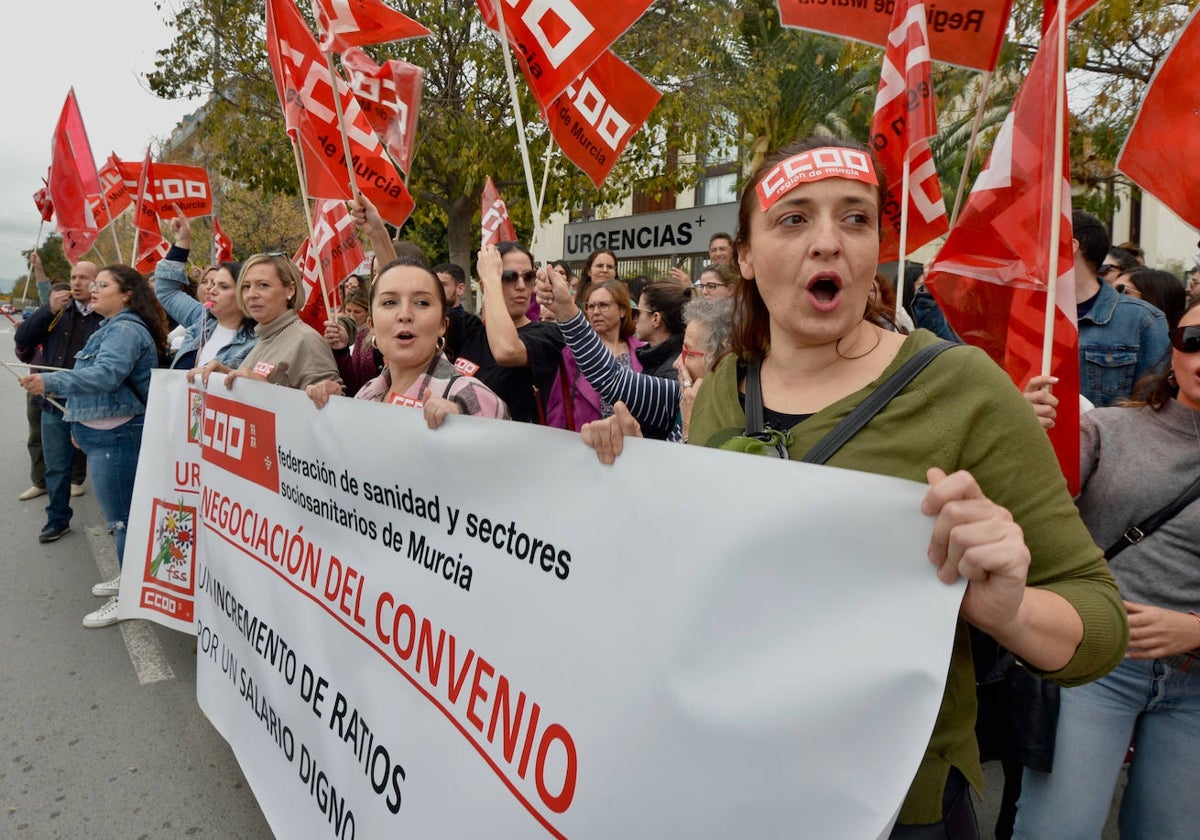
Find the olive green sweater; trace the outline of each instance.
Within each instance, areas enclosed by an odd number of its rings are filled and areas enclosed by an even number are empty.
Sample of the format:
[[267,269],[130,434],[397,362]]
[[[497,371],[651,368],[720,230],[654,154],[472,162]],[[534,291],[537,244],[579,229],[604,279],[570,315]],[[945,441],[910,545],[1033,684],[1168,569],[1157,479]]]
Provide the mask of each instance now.
[[[1115,583],[1072,502],[1052,448],[1035,415],[1006,374],[980,350],[963,345],[940,355],[827,463],[831,465],[925,482],[928,467],[936,466],[947,472],[968,469],[989,498],[1008,509],[1022,528],[1032,556],[1028,584],[1052,590],[1070,601],[1083,619],[1084,637],[1071,661],[1063,669],[1043,676],[1063,685],[1077,685],[1101,677],[1122,659],[1128,636],[1126,617]],[[982,789],[982,774],[974,731],[976,711],[975,680],[966,627],[959,621],[944,697],[926,752],[900,812],[900,824],[927,824],[941,819],[941,797],[951,765],[960,769],[976,789]],[[739,401],[738,361],[731,355],[705,380],[692,412],[689,443],[715,447],[744,432],[745,417]],[[908,337],[897,356],[876,382],[834,403],[793,428],[790,456],[797,460],[919,349],[938,340],[932,333],[920,330]],[[924,556],[896,561],[927,563]],[[863,517],[870,517],[870,503],[863,503]]]

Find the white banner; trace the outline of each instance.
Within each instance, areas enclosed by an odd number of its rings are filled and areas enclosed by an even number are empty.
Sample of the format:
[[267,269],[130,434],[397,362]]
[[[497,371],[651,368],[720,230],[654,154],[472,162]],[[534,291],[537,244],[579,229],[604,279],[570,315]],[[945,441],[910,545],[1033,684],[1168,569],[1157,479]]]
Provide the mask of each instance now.
[[[199,487],[182,505],[200,538],[194,572],[199,704],[234,750],[274,832],[281,837],[885,837],[923,754],[940,703],[962,586],[942,586],[924,555],[932,522],[917,512],[925,488],[905,480],[634,439],[614,467],[602,467],[575,434],[457,415],[433,433],[416,410],[338,398],[319,413],[301,392],[240,380],[230,393],[217,376],[201,407],[177,376],[154,378],[146,440],[176,446],[175,455],[142,455],[142,472],[186,465],[161,506],[141,491],[132,526],[178,513],[181,491]],[[131,530],[124,585],[133,584],[134,544],[156,545]],[[205,441],[202,462],[187,435]]]

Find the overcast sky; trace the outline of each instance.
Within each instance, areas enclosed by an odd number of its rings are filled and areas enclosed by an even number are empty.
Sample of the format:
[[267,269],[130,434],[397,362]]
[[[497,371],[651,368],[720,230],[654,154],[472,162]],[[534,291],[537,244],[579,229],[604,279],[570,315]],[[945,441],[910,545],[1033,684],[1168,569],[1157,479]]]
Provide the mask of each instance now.
[[[29,269],[21,253],[35,246],[40,219],[32,199],[49,167],[52,134],[69,88],[74,87],[95,159],[102,163],[112,151],[125,159],[142,160],[148,142],[166,138],[182,117],[199,107],[200,101],[163,101],[150,93],[143,76],[153,68],[156,51],[167,47],[175,31],[165,22],[180,0],[165,0],[162,11],[157,11],[153,0],[54,0],[41,7],[47,26],[23,28],[0,53],[0,78],[6,79],[0,97],[6,119],[5,131],[0,132],[0,278],[4,287]],[[53,228],[53,221],[43,227],[42,241]]]

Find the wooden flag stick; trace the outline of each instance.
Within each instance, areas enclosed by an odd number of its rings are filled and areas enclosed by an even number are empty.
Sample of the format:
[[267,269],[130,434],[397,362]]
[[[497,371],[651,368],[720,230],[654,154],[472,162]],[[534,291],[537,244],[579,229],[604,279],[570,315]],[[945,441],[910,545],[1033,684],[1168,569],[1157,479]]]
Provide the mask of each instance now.
[[[15,370],[13,365],[0,358],[0,363],[19,380],[23,377]],[[66,410],[64,406],[48,395],[43,395],[43,399],[53,405],[65,414]]]
[[979,133],[989,97],[992,78],[992,71],[987,71],[982,74],[982,79],[977,104],[976,112],[960,178],[953,209],[948,226],[953,227],[958,216],[968,180],[972,161],[977,144]]
[[498,27],[498,31],[518,136],[519,144],[533,220],[533,243],[541,243],[541,209],[535,189],[530,158],[523,117],[520,109],[518,92],[501,2],[495,2],[494,6]]
[[1055,314],[1057,310],[1057,298],[1059,266],[1059,241],[1062,219],[1062,187],[1063,147],[1065,127],[1066,17],[1065,7],[1061,3],[1056,14],[1057,30],[1055,87],[1054,146],[1052,181],[1051,216],[1046,305],[1041,375],[1051,375]]
[[[292,146],[299,179],[299,183],[309,236],[308,241],[308,249],[316,249],[313,216],[309,197],[307,193],[305,169],[302,150],[295,136],[289,132],[288,136]],[[334,315],[325,278],[323,264],[321,260],[319,250],[316,250],[316,262],[319,285],[328,320],[333,320]]]

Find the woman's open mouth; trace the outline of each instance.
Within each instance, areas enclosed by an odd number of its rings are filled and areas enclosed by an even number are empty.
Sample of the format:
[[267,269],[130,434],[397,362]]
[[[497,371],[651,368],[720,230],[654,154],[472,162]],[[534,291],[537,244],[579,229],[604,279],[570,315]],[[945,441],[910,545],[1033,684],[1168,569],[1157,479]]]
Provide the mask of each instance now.
[[820,311],[830,311],[836,308],[840,299],[842,288],[841,278],[835,273],[816,275],[808,281],[806,290],[813,306]]

